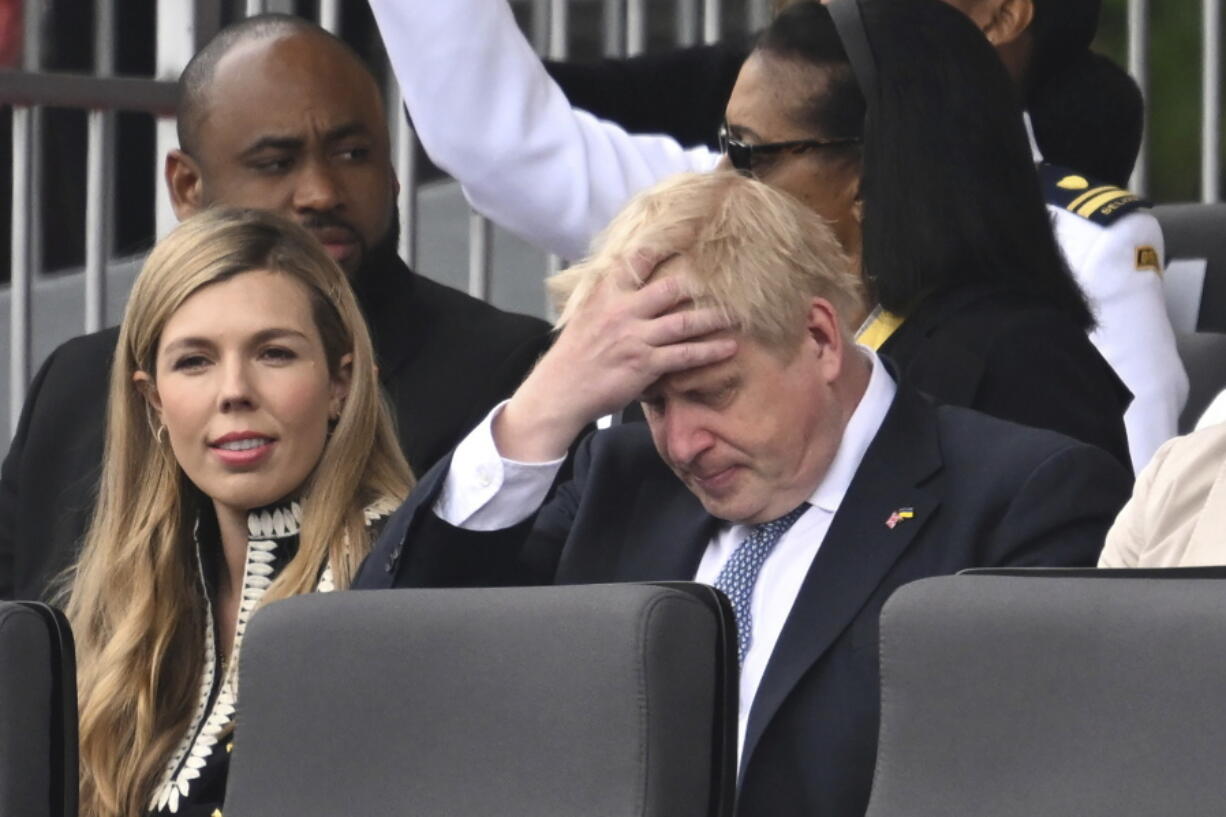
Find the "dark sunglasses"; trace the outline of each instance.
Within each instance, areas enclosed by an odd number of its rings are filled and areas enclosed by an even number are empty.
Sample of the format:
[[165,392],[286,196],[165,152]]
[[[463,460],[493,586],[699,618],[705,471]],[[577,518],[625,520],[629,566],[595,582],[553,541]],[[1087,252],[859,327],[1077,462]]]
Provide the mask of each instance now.
[[828,140],[818,139],[795,140],[757,144],[749,144],[734,138],[730,135],[727,123],[720,127],[718,139],[721,152],[727,156],[732,167],[743,173],[752,174],[755,166],[761,158],[776,155],[782,152],[800,153],[825,147],[859,144],[862,140],[858,137],[837,138]]

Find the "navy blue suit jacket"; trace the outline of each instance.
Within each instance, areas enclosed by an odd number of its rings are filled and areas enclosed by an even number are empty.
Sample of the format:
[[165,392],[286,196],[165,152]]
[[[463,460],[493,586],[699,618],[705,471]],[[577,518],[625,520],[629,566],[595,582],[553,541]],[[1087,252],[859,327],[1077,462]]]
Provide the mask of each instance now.
[[[897,587],[917,579],[977,566],[1094,565],[1108,526],[1130,493],[1131,477],[1120,464],[1104,451],[1050,432],[1026,428],[960,408],[938,406],[903,386],[857,473],[808,572],[754,700],[744,744],[738,814],[742,817],[860,816],[866,807],[874,765],[878,726],[877,619],[883,603]],[[574,475],[532,519],[512,529],[491,533],[465,532],[443,523],[430,510],[446,474],[446,460],[432,471],[390,522],[358,577],[358,588],[551,582],[562,583],[692,579],[708,542],[719,524],[659,459],[645,425],[634,422],[588,436],[576,454]],[[911,507],[914,517],[891,528],[885,523],[894,510]]]

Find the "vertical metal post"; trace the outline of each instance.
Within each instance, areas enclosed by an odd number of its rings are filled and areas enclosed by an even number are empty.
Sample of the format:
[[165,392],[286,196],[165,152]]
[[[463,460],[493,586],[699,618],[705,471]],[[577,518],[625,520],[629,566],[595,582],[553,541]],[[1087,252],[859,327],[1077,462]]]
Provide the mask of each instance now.
[[401,185],[398,197],[398,207],[402,224],[398,250],[401,258],[411,267],[415,267],[417,259],[419,224],[419,173],[417,159],[417,142],[415,132],[405,117],[402,106],[395,108],[400,115],[400,122],[395,130],[395,158],[398,176]]
[[568,46],[569,8],[567,0],[550,0],[548,10],[549,16],[548,39],[544,46],[544,50],[550,59],[557,60],[564,60],[568,58],[569,52]]
[[415,267],[417,258],[419,222],[419,191],[420,183],[417,159],[417,142],[415,133],[407,118],[396,79],[389,66],[387,73],[388,77],[386,103],[391,144],[393,164],[400,186],[397,202],[401,224],[401,230],[398,245],[398,253],[409,267]]
[[[42,133],[41,110],[29,107],[13,107],[12,117],[11,262],[9,347],[9,422],[10,436],[16,432],[31,371],[31,287],[34,276],[41,269],[41,212],[35,195],[40,158],[38,144]],[[43,4],[37,0],[23,0],[23,69],[36,72],[41,67]]]
[[86,332],[96,332],[106,325],[106,282],[110,227],[112,132],[113,115],[107,111],[95,110],[88,113],[88,135],[86,181],[86,252],[84,277],[85,293],[84,328]]
[[646,50],[647,28],[647,13],[645,0],[627,0],[626,23],[626,56],[638,56]]
[[341,10],[339,0],[319,0],[319,25],[326,30],[339,37],[341,25]]
[[698,0],[676,0],[676,38],[677,44],[684,47],[693,45],[697,43],[699,26],[698,21]]
[[[84,331],[96,332],[106,325],[106,289],[107,263],[110,251],[112,193],[113,187],[111,167],[114,115],[111,111],[93,110],[88,113],[86,187],[85,262],[84,280],[85,288]],[[114,68],[114,0],[95,0],[95,71],[98,76],[111,76]]]
[[[30,110],[30,146],[29,183],[31,192],[29,201],[28,226],[30,241],[27,263],[31,281],[42,275],[44,268],[44,216],[40,192],[44,187],[45,108],[34,106]],[[42,69],[44,45],[43,25],[48,4],[45,0],[23,0],[23,66],[26,71],[38,71]],[[32,367],[32,360],[27,358],[25,375],[28,382]]]
[[[198,46],[197,29],[207,21],[193,12],[191,8],[179,0],[158,0],[156,12],[157,22],[156,51],[156,79],[176,81]],[[155,184],[156,230],[158,238],[165,236],[177,222],[165,185],[163,172],[165,157],[170,150],[179,145],[174,119],[161,117],[156,124]]]
[[490,221],[475,212],[470,212],[469,221],[469,262],[468,291],[473,297],[483,300],[489,300],[491,291],[492,244],[493,232]]
[[625,44],[625,15],[624,0],[603,0],[603,52],[606,57],[617,57],[622,55]]
[[41,58],[43,47],[42,27],[45,2],[41,0],[22,0],[23,43],[22,48],[22,64],[25,71],[38,71],[41,67]]
[[[563,60],[568,57],[568,35],[567,0],[551,0],[550,9],[550,34],[545,53],[550,59]],[[624,44],[621,12],[622,6],[621,0],[605,0],[604,7],[605,36],[604,43],[606,56],[620,56]],[[564,262],[559,256],[550,254],[547,258],[546,278],[551,277],[563,268]],[[545,313],[551,322],[557,317],[550,298],[546,297]],[[614,11],[613,20],[610,22],[610,9]],[[610,36],[610,26],[612,22],[613,37]]]
[[295,7],[294,0],[246,0],[245,7],[245,16],[249,17],[268,12],[273,12],[287,14],[291,14],[295,13]]
[[770,16],[768,5],[768,0],[747,0],[747,17],[746,22],[748,31],[755,32],[766,26],[769,22]]
[[32,182],[33,148],[33,110],[27,107],[14,107],[12,117],[13,184],[11,194],[11,276],[10,303],[9,436],[15,434],[23,403],[30,370],[30,293],[32,274],[31,260],[34,237],[32,230],[33,189]]
[[1149,85],[1149,48],[1150,42],[1149,19],[1149,0],[1128,0],[1128,55],[1129,71],[1140,88],[1145,104],[1146,115],[1141,147],[1130,185],[1132,189],[1142,195],[1146,194],[1148,187],[1149,163],[1149,139],[1148,114],[1150,90]]
[[1221,113],[1220,92],[1221,75],[1220,58],[1221,9],[1219,0],[1203,0],[1202,101],[1202,200],[1207,203],[1215,203],[1220,200],[1220,158],[1221,132],[1220,117]]
[[703,43],[712,44],[718,42],[722,36],[722,0],[703,0]]
[[531,32],[530,40],[538,54],[542,53],[549,36],[550,16],[550,0],[533,0],[530,26]]

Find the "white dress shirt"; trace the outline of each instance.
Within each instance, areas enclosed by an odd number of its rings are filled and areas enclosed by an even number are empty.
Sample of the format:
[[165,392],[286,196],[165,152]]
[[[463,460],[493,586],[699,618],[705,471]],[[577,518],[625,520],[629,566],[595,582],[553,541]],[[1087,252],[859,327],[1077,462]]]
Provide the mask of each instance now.
[[[527,241],[571,260],[584,256],[593,237],[608,224],[634,194],[677,172],[711,170],[719,157],[704,147],[685,149],[667,136],[629,134],[618,126],[571,107],[519,29],[506,0],[371,0],[371,5],[419,138],[432,161],[459,181],[472,207]],[[1166,313],[1160,278],[1150,269],[1137,270],[1137,247],[1150,246],[1162,258],[1162,233],[1150,213],[1134,212],[1105,227],[1057,207],[1050,207],[1059,242],[1098,319],[1091,340],[1135,396],[1124,418],[1134,467],[1138,472],[1161,443],[1174,434],[1187,393],[1187,382]],[[1043,160],[1032,137],[1035,161]]]
[[[874,352],[864,347],[858,347],[872,362],[872,372],[865,392],[849,421],[830,467],[809,498],[810,507],[783,536],[763,563],[751,600],[752,640],[740,675],[738,734],[738,757],[745,736],[749,713],[772,652],[811,565],[867,449],[877,433],[896,394],[896,385]],[[503,459],[498,453],[492,434],[493,420],[502,409],[500,404],[457,448],[434,511],[443,521],[469,530],[496,531],[520,523],[538,511],[563,460],[532,465]],[[693,579],[711,585],[733,551],[749,534],[749,526],[724,523],[709,542]]]

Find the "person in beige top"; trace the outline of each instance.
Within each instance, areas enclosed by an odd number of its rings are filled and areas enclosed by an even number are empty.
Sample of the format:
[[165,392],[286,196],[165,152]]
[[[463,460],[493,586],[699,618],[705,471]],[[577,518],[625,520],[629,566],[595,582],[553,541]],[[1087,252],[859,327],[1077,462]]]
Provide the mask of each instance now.
[[1226,565],[1226,470],[1226,425],[1216,425],[1167,441],[1137,479],[1132,497],[1120,513],[1108,534],[1098,567],[1164,567]]

